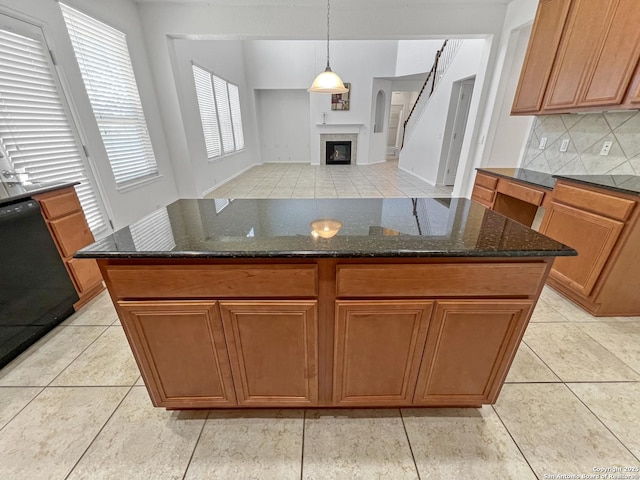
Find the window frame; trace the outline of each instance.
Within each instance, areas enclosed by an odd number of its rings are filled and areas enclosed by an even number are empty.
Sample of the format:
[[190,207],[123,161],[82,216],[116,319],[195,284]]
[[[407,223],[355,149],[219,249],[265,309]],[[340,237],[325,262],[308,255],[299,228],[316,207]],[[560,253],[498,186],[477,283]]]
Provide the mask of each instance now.
[[[228,80],[224,77],[216,74],[209,69],[204,67],[196,62],[192,61],[192,76],[200,120],[200,123],[204,140],[206,137],[200,102],[198,98],[197,86],[193,72],[194,67],[199,69],[206,73],[210,76],[212,89],[214,114],[216,119],[217,134],[221,154],[209,157],[205,139],[205,152],[207,152],[207,158],[209,162],[234,155],[246,149],[246,143],[244,137],[244,129],[242,123],[242,112],[240,98],[240,87],[235,83]],[[233,143],[233,149],[229,151],[225,151],[223,129],[218,106],[219,99],[216,94],[215,81],[216,78],[224,82],[225,88],[224,94],[229,113],[230,138]],[[234,116],[229,89],[229,85],[233,85],[238,91],[238,110],[240,130],[239,134],[242,141],[242,146],[238,149],[237,132],[234,120]]]

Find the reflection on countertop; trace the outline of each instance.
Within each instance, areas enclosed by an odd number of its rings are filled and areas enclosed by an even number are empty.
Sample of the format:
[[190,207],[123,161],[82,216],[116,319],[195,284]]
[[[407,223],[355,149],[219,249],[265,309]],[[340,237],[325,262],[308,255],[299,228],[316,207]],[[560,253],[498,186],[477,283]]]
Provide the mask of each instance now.
[[[557,256],[576,255],[574,250],[464,198],[377,198],[373,199],[226,199],[179,200],[77,252],[77,258],[181,258],[202,257],[206,258],[343,257],[452,257]],[[311,223],[319,219],[331,219],[342,224],[336,235],[325,239],[312,233]]]

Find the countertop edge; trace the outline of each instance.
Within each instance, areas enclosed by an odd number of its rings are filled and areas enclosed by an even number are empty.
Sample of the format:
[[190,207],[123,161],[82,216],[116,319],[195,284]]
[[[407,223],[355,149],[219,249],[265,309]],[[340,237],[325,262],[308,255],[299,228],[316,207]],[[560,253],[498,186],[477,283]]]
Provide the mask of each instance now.
[[13,195],[11,197],[0,199],[0,207],[13,204],[25,199],[31,198],[37,195],[65,188],[72,186],[78,185],[81,183],[76,181],[74,182],[67,182],[55,185],[51,185],[37,189],[31,191]]

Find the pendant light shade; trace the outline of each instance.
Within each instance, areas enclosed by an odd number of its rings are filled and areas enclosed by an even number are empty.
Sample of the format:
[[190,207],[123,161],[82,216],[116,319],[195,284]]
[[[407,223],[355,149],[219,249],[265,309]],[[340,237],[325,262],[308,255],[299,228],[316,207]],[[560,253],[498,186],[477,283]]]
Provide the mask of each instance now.
[[315,79],[311,87],[306,91],[313,93],[320,93],[339,94],[348,92],[348,90],[339,76],[331,70],[330,66],[329,57],[330,20],[330,0],[327,0],[327,63],[325,71],[319,74]]

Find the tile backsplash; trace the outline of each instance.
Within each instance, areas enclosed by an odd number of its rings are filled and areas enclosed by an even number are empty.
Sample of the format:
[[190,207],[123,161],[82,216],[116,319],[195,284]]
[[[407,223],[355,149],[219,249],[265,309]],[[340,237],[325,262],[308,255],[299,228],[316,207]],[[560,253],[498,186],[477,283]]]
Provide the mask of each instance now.
[[[533,124],[521,167],[550,173],[569,174],[623,174],[640,175],[640,110],[610,113],[565,114],[538,116]],[[613,142],[608,156],[599,155],[606,140]],[[568,140],[566,153],[560,151],[563,140]],[[542,138],[547,138],[545,149],[538,149]]]

